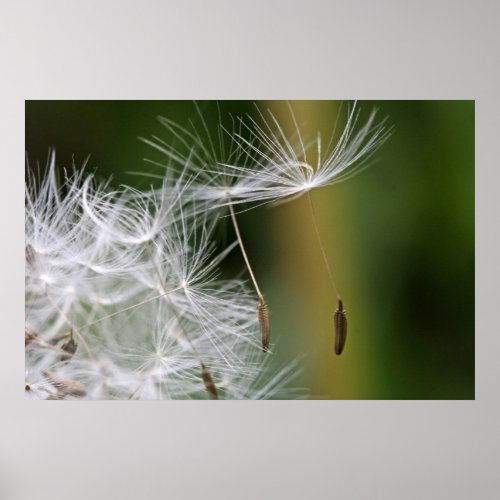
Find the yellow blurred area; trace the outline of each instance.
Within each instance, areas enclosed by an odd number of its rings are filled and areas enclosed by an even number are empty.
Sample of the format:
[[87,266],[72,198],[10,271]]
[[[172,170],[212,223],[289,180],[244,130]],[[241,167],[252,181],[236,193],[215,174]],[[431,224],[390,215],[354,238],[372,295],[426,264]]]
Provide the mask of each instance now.
[[[351,394],[363,392],[363,387],[374,382],[369,378],[374,369],[370,365],[370,358],[359,346],[364,336],[360,337],[359,332],[363,326],[362,317],[367,305],[363,299],[363,292],[357,284],[360,279],[357,272],[359,268],[348,249],[350,227],[352,223],[348,197],[340,184],[316,190],[311,193],[317,216],[322,240],[337,287],[347,310],[348,322],[348,338],[345,350],[339,357],[334,354],[333,345],[334,340],[333,315],[337,305],[336,295],[331,285],[314,227],[307,195],[273,209],[273,227],[277,234],[282,275],[289,277],[289,289],[290,313],[297,317],[293,324],[300,325],[293,333],[297,344],[302,345],[305,353],[305,372],[310,373],[310,383],[314,394],[321,398],[332,399],[349,398]],[[325,147],[329,142],[339,114],[339,104],[319,101],[295,101],[291,102],[274,101],[265,103],[277,118],[288,136],[293,136],[296,130],[290,107],[303,135],[313,138],[319,133]],[[308,154],[308,163],[315,166],[317,162],[317,151],[312,147]]]

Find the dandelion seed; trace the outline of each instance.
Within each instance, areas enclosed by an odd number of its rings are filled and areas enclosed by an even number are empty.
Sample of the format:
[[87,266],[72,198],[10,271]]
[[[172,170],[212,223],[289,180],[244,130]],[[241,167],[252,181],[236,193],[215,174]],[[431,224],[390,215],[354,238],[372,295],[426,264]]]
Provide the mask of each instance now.
[[62,378],[55,373],[50,371],[45,371],[44,375],[54,387],[58,390],[57,399],[62,399],[69,396],[79,398],[84,397],[87,393],[85,386],[81,383],[75,380]]
[[200,362],[201,366],[201,371],[202,377],[205,387],[210,399],[215,400],[219,400],[217,390],[210,372],[202,362]]
[[[342,303],[319,231],[311,190],[346,180],[370,165],[369,161],[377,150],[390,135],[392,131],[384,126],[384,121],[377,124],[375,120],[376,112],[372,112],[366,122],[356,131],[359,114],[355,102],[348,113],[347,122],[336,144],[330,147],[333,142],[333,135],[326,152],[322,151],[322,143],[320,134],[314,141],[307,141],[302,135],[293,112],[289,105],[290,113],[296,134],[291,138],[286,135],[282,126],[270,111],[268,120],[259,110],[262,126],[252,119],[247,122],[241,120],[251,139],[235,133],[234,139],[253,165],[253,168],[234,164],[224,164],[223,169],[233,169],[235,175],[242,180],[253,178],[254,189],[240,193],[234,203],[250,203],[285,202],[307,194],[314,228],[333,291],[341,305]],[[340,318],[336,326],[336,351],[339,355],[344,348],[347,322],[341,308],[334,316]],[[315,150],[317,160],[314,166],[308,158],[311,149]]]
[[[206,216],[207,212],[217,213],[217,209],[228,207],[230,215],[244,261],[259,299],[259,304],[257,314],[261,328],[262,348],[266,352],[269,344],[269,316],[265,322],[261,322],[261,303],[265,303],[247,254],[245,248],[232,202],[232,196],[238,197],[246,193],[251,193],[254,187],[253,175],[245,176],[240,175],[233,169],[224,167],[225,163],[236,162],[244,162],[248,158],[235,141],[231,140],[227,148],[224,139],[225,135],[232,136],[236,134],[239,138],[242,133],[242,123],[237,128],[231,116],[232,126],[231,130],[227,130],[222,123],[219,109],[219,122],[216,134],[212,134],[197,104],[195,103],[197,116],[202,125],[197,128],[192,122],[190,128],[185,128],[166,118],[160,118],[160,121],[180,144],[179,148],[175,147],[157,138],[144,141],[165,155],[168,161],[181,169],[183,177],[188,180],[182,190],[194,200],[199,203],[198,208],[194,208],[194,214],[200,209]],[[185,171],[193,172],[191,175]]]
[[258,285],[244,247],[239,228],[237,222],[235,213],[232,204],[228,204],[230,213],[241,251],[248,270],[257,293],[259,298],[258,314],[262,343],[262,348],[263,352],[267,352],[269,347],[270,337],[270,325],[267,305]]
[[27,346],[37,339],[38,335],[35,331],[27,327],[25,327],[25,346]]
[[334,314],[333,320],[334,324],[335,340],[335,345],[334,349],[336,355],[340,355],[343,351],[345,346],[347,335],[347,318],[345,310],[344,311],[342,300],[338,299],[338,306]]
[[269,348],[270,338],[270,327],[268,307],[263,298],[259,299],[258,313],[259,321],[262,338],[262,346],[263,352],[267,352]]
[[35,251],[32,245],[31,244],[27,244],[25,248],[25,254],[26,262],[29,266],[33,266],[35,262]]
[[68,341],[61,345],[61,349],[66,353],[61,356],[61,361],[66,361],[72,358],[76,352],[78,345],[74,340],[72,330],[70,334],[70,338]]
[[[334,314],[334,318],[335,336],[334,334],[335,350],[336,354],[340,355],[345,345],[347,330],[347,321],[345,313],[343,311],[343,304],[336,286],[329,260],[328,260],[318,225],[316,211],[313,202],[312,196],[309,191],[307,195],[314,227],[317,239],[333,291],[337,297],[338,307]],[[341,328],[345,325],[345,329]]]

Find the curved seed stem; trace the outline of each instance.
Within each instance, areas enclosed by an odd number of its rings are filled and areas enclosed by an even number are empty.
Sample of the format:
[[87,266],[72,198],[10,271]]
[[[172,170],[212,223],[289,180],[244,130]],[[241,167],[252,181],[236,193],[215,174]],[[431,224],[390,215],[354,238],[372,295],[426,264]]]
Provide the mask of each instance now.
[[239,245],[245,262],[253,283],[259,299],[258,311],[259,327],[260,325],[262,348],[263,352],[268,352],[270,341],[270,328],[269,313],[267,305],[262,293],[261,292],[250,264],[242,239],[235,213],[230,197],[228,196],[229,203],[228,205],[232,221]]
[[238,241],[242,254],[248,270],[257,293],[260,300],[264,300],[263,296],[258,285],[247,255],[244,247],[236,217],[232,203],[229,197],[229,203],[228,205],[232,221]]
[[181,320],[181,316],[177,308],[169,296],[167,291],[164,287],[161,273],[158,265],[151,251],[150,245],[147,241],[144,245],[152,263],[158,280],[158,284],[162,291],[165,299],[169,304],[175,316],[180,329],[188,343],[200,365],[202,379],[210,399],[218,399],[218,396],[216,387],[212,377],[208,369],[204,363],[198,351],[195,347],[190,338]]

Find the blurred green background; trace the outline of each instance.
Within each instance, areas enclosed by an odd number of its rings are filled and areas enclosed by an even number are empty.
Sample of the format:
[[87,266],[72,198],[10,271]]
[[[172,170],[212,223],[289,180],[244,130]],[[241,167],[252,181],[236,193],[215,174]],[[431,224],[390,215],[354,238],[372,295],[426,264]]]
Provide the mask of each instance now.
[[[302,370],[294,385],[307,387],[312,398],[332,399],[474,399],[474,101],[361,101],[364,116],[374,107],[379,108],[379,118],[387,117],[395,132],[376,154],[377,164],[345,182],[313,192],[323,239],[348,314],[349,332],[344,354],[334,356],[332,315],[336,306],[316,240],[306,197],[275,207],[262,207],[240,214],[239,221],[250,259],[270,307],[276,368],[297,356],[302,356]],[[45,166],[49,147],[54,147],[59,166],[81,165],[89,154],[88,169],[103,178],[113,177],[112,184],[126,183],[145,188],[152,179],[129,175],[130,171],[151,171],[152,166],[143,159],[161,160],[161,155],[137,138],[156,136],[168,140],[168,131],[155,119],[160,114],[185,125],[197,116],[192,101],[26,101],[26,151],[31,165]],[[291,105],[305,133],[313,138],[318,130],[329,139],[337,118],[340,103],[329,101],[291,101]],[[228,112],[238,116],[247,113],[259,119],[252,101],[219,101],[223,117]],[[285,101],[256,102],[261,109],[271,109],[290,132],[292,125]],[[245,270],[240,253],[233,252],[225,264],[227,274]],[[217,107],[211,102],[198,103],[209,126],[217,122]],[[226,244],[234,236],[224,219]]]

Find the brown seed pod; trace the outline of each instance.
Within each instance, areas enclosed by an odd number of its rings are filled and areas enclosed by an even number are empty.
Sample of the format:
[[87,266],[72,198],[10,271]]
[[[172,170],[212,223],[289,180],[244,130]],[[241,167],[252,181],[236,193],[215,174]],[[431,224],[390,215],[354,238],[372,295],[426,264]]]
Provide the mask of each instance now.
[[68,341],[61,345],[61,349],[66,353],[61,355],[61,359],[62,361],[66,361],[72,358],[74,355],[77,349],[78,345],[74,340],[72,334],[70,338]]
[[34,249],[32,245],[28,244],[25,248],[25,255],[26,263],[31,267],[35,264],[36,254]]
[[27,346],[37,339],[38,335],[37,332],[36,332],[28,327],[25,326],[25,347]]
[[347,319],[345,310],[343,309],[343,305],[342,300],[338,299],[338,307],[333,316],[335,336],[335,344],[334,349],[336,355],[340,355],[343,351],[346,342],[347,332]]
[[63,400],[64,398],[64,396],[62,394],[58,393],[56,394],[52,394],[47,397],[46,400]]
[[262,344],[262,348],[263,352],[267,352],[269,348],[270,338],[270,325],[268,308],[263,298],[260,298],[259,302],[258,311],[259,325],[260,325]]
[[84,385],[76,380],[63,378],[51,371],[45,371],[43,373],[53,387],[57,389],[58,393],[49,399],[62,399],[67,396],[78,397],[83,397],[88,393]]
[[217,389],[214,382],[210,372],[204,364],[204,363],[200,361],[201,369],[202,369],[201,373],[204,384],[210,400],[219,400],[218,396]]

